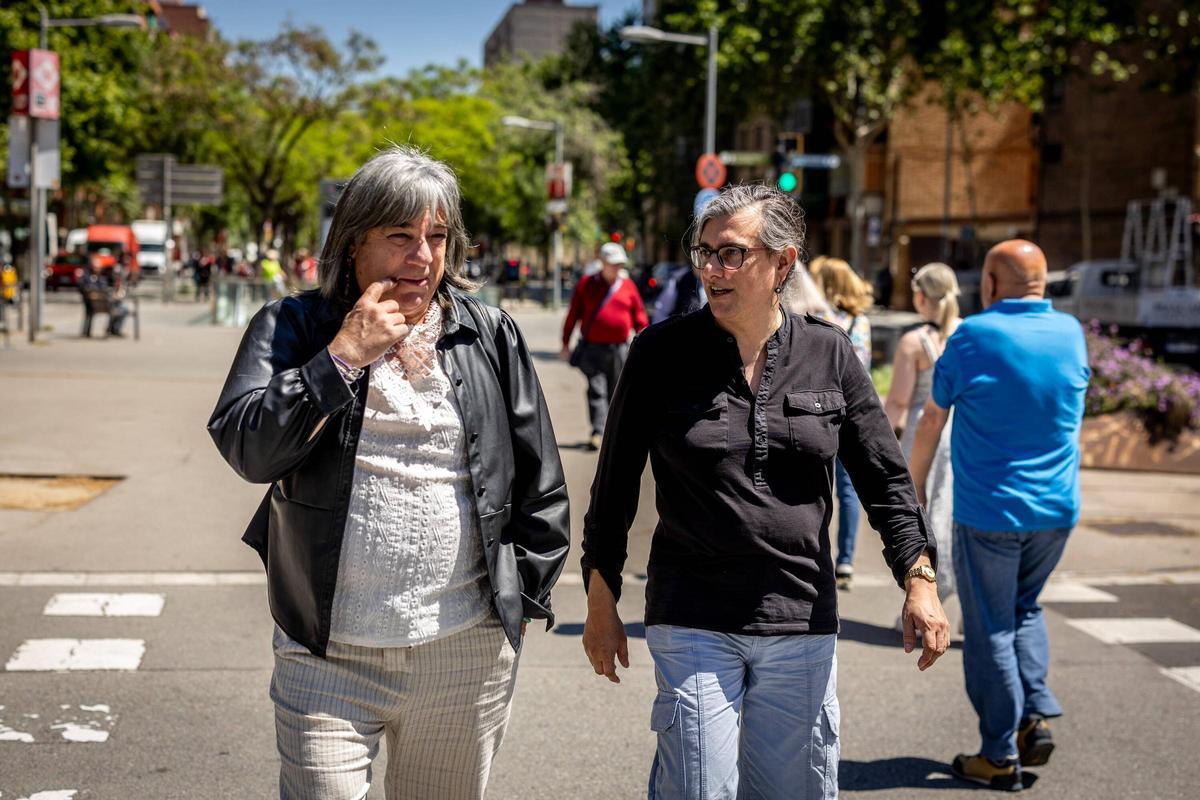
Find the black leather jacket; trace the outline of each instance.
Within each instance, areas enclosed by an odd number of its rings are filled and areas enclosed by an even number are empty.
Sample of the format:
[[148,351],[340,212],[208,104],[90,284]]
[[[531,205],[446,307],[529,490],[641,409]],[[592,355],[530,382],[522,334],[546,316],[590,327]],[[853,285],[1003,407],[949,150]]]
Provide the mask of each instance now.
[[[274,619],[287,634],[318,656],[325,656],[338,567],[369,377],[366,371],[352,388],[347,386],[325,349],[340,328],[346,310],[312,291],[271,303],[255,316],[247,329],[208,427],[219,451],[240,476],[251,482],[272,484],[242,539],[260,554],[267,569],[269,602]],[[494,606],[512,645],[519,648],[522,617],[546,620],[551,627],[550,590],[561,571],[570,542],[567,490],[549,414],[526,344],[510,316],[454,289],[450,291],[438,352],[461,409],[478,516]],[[325,416],[329,418],[314,437],[313,432]]]

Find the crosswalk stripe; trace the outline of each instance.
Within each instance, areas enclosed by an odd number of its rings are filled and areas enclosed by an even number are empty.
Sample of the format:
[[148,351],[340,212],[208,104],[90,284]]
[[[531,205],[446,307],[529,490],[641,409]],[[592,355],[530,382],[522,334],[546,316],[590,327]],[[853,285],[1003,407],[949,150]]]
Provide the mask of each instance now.
[[1160,671],[1165,675],[1196,691],[1200,691],[1200,666],[1192,666],[1188,667],[1165,668]]
[[18,798],[18,800],[71,800],[76,797],[78,790],[70,789],[72,790],[58,790],[42,791],[36,792],[27,798]]
[[54,595],[45,606],[43,613],[47,616],[157,617],[161,614],[165,601],[164,595],[131,593],[120,594],[106,593],[64,593]]
[[266,582],[266,575],[260,571],[228,571],[221,572],[0,572],[0,587],[29,586],[61,587],[92,586],[199,586],[260,585]]
[[137,670],[145,651],[145,640],[125,639],[34,639],[23,642],[4,667],[8,671],[81,671],[104,670]]
[[1068,624],[1108,644],[1179,643],[1200,642],[1200,631],[1170,618],[1093,618],[1089,619],[1066,619]]
[[1047,582],[1039,598],[1040,602],[1061,603],[1073,602],[1106,603],[1115,603],[1120,600],[1114,595],[1080,582],[1067,580]]

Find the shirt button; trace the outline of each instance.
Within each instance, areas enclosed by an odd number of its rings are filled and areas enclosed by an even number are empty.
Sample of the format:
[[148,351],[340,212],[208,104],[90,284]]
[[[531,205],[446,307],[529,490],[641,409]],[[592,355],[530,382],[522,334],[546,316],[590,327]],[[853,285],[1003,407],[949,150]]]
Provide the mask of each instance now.
[[472,432],[469,437],[469,441],[472,443],[476,442],[478,438],[478,433]]
[[734,338],[732,337],[727,337],[726,339],[727,343],[732,343],[734,342]]
[[819,409],[821,408],[821,404],[818,402],[817,402],[814,404],[815,408]]
[[461,386],[463,382],[462,378],[460,378],[462,377],[456,378],[455,383],[456,386]]
[[477,496],[482,497],[485,493],[485,489],[481,487],[477,491]]

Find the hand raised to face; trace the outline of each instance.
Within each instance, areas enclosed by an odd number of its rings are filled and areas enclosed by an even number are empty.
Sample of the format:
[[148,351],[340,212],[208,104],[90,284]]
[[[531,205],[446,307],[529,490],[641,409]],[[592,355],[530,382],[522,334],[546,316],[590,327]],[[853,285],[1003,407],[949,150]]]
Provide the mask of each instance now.
[[370,284],[343,321],[341,328],[329,347],[330,352],[351,366],[357,368],[364,367],[372,363],[398,342],[403,340],[412,329],[395,300],[381,298],[395,283],[391,278],[384,278]]

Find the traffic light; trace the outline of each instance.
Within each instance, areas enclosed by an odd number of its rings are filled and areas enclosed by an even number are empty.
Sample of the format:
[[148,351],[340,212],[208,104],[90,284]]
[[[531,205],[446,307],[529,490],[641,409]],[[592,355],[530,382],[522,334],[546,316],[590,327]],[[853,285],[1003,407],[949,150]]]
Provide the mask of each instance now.
[[777,185],[780,190],[787,193],[795,192],[799,185],[799,178],[790,163],[792,155],[800,149],[803,141],[803,135],[795,133],[782,133],[777,137],[775,151],[772,155],[772,161],[775,171]]

